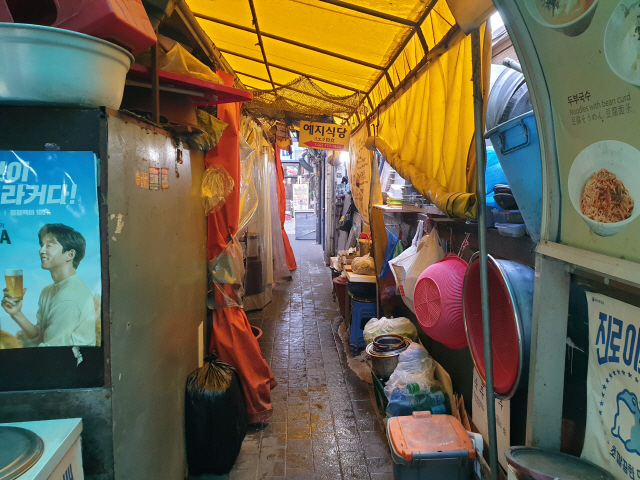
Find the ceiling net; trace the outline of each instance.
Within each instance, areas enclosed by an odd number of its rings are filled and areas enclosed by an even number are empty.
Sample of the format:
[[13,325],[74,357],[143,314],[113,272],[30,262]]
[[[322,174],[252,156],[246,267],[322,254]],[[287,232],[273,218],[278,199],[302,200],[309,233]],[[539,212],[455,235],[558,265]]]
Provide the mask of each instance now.
[[346,119],[354,113],[360,102],[361,94],[357,93],[346,96],[331,95],[307,77],[300,77],[274,90],[252,90],[253,100],[243,105],[253,116],[274,119],[306,120],[320,116],[336,117]]

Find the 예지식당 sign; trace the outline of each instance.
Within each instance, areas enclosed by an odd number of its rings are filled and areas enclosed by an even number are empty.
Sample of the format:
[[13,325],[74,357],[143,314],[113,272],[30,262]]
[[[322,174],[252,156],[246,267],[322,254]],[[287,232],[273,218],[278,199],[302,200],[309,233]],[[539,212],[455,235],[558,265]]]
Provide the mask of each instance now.
[[305,146],[311,148],[330,150],[348,150],[351,127],[323,123],[300,121],[300,127],[299,146]]

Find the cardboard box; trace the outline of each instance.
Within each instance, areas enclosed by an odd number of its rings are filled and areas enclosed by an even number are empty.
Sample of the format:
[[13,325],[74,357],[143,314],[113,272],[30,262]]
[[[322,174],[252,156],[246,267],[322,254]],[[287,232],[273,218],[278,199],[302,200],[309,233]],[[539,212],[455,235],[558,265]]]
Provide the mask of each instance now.
[[[510,446],[510,422],[511,418],[510,409],[510,400],[495,400],[496,422],[496,428],[498,452],[498,459],[500,464],[506,472],[508,468],[504,452]],[[486,389],[476,369],[474,367],[473,378],[472,409],[472,419],[486,443],[488,444],[489,438],[488,433],[487,410]]]

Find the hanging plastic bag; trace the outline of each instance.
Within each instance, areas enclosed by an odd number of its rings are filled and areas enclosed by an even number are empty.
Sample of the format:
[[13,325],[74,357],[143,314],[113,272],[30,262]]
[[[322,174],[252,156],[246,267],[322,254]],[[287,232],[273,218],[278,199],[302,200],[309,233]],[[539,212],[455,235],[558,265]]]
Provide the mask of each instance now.
[[184,134],[190,150],[198,150],[207,151],[213,148],[218,144],[225,129],[228,125],[202,109],[196,109],[198,127],[204,132],[200,133],[194,132]]
[[202,183],[202,199],[205,210],[205,215],[215,212],[221,208],[225,203],[234,186],[234,180],[223,167],[216,165],[211,165],[206,170],[203,176]]
[[214,353],[205,359],[204,365],[190,374],[187,379],[185,395],[185,431],[187,456],[189,475],[226,475],[232,468],[237,458],[247,431],[247,414],[240,381],[235,369],[227,364],[217,360],[217,355]]
[[437,229],[434,228],[429,235],[423,237],[418,245],[414,260],[407,270],[404,280],[404,294],[401,293],[402,299],[407,307],[414,311],[414,305],[413,301],[415,288],[417,281],[426,268],[444,258],[445,253],[440,243],[440,239]]
[[363,333],[364,340],[368,344],[372,342],[376,336],[386,334],[397,334],[410,339],[416,343],[418,340],[418,333],[416,327],[409,319],[404,317],[390,318],[383,317],[379,319],[373,318],[366,323]]
[[233,307],[235,306],[242,307],[244,293],[243,280],[245,276],[244,258],[241,247],[235,235],[217,258],[211,260],[208,265],[208,273],[210,289],[207,296],[207,304],[209,309],[215,309]]

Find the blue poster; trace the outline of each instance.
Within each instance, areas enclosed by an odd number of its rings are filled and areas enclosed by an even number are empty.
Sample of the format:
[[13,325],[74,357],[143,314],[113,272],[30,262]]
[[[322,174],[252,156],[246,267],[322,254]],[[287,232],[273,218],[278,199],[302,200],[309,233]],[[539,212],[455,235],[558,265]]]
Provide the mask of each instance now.
[[0,349],[47,346],[100,346],[101,324],[101,267],[96,158],[93,152],[34,152],[0,151],[0,275],[3,292],[0,311]]

